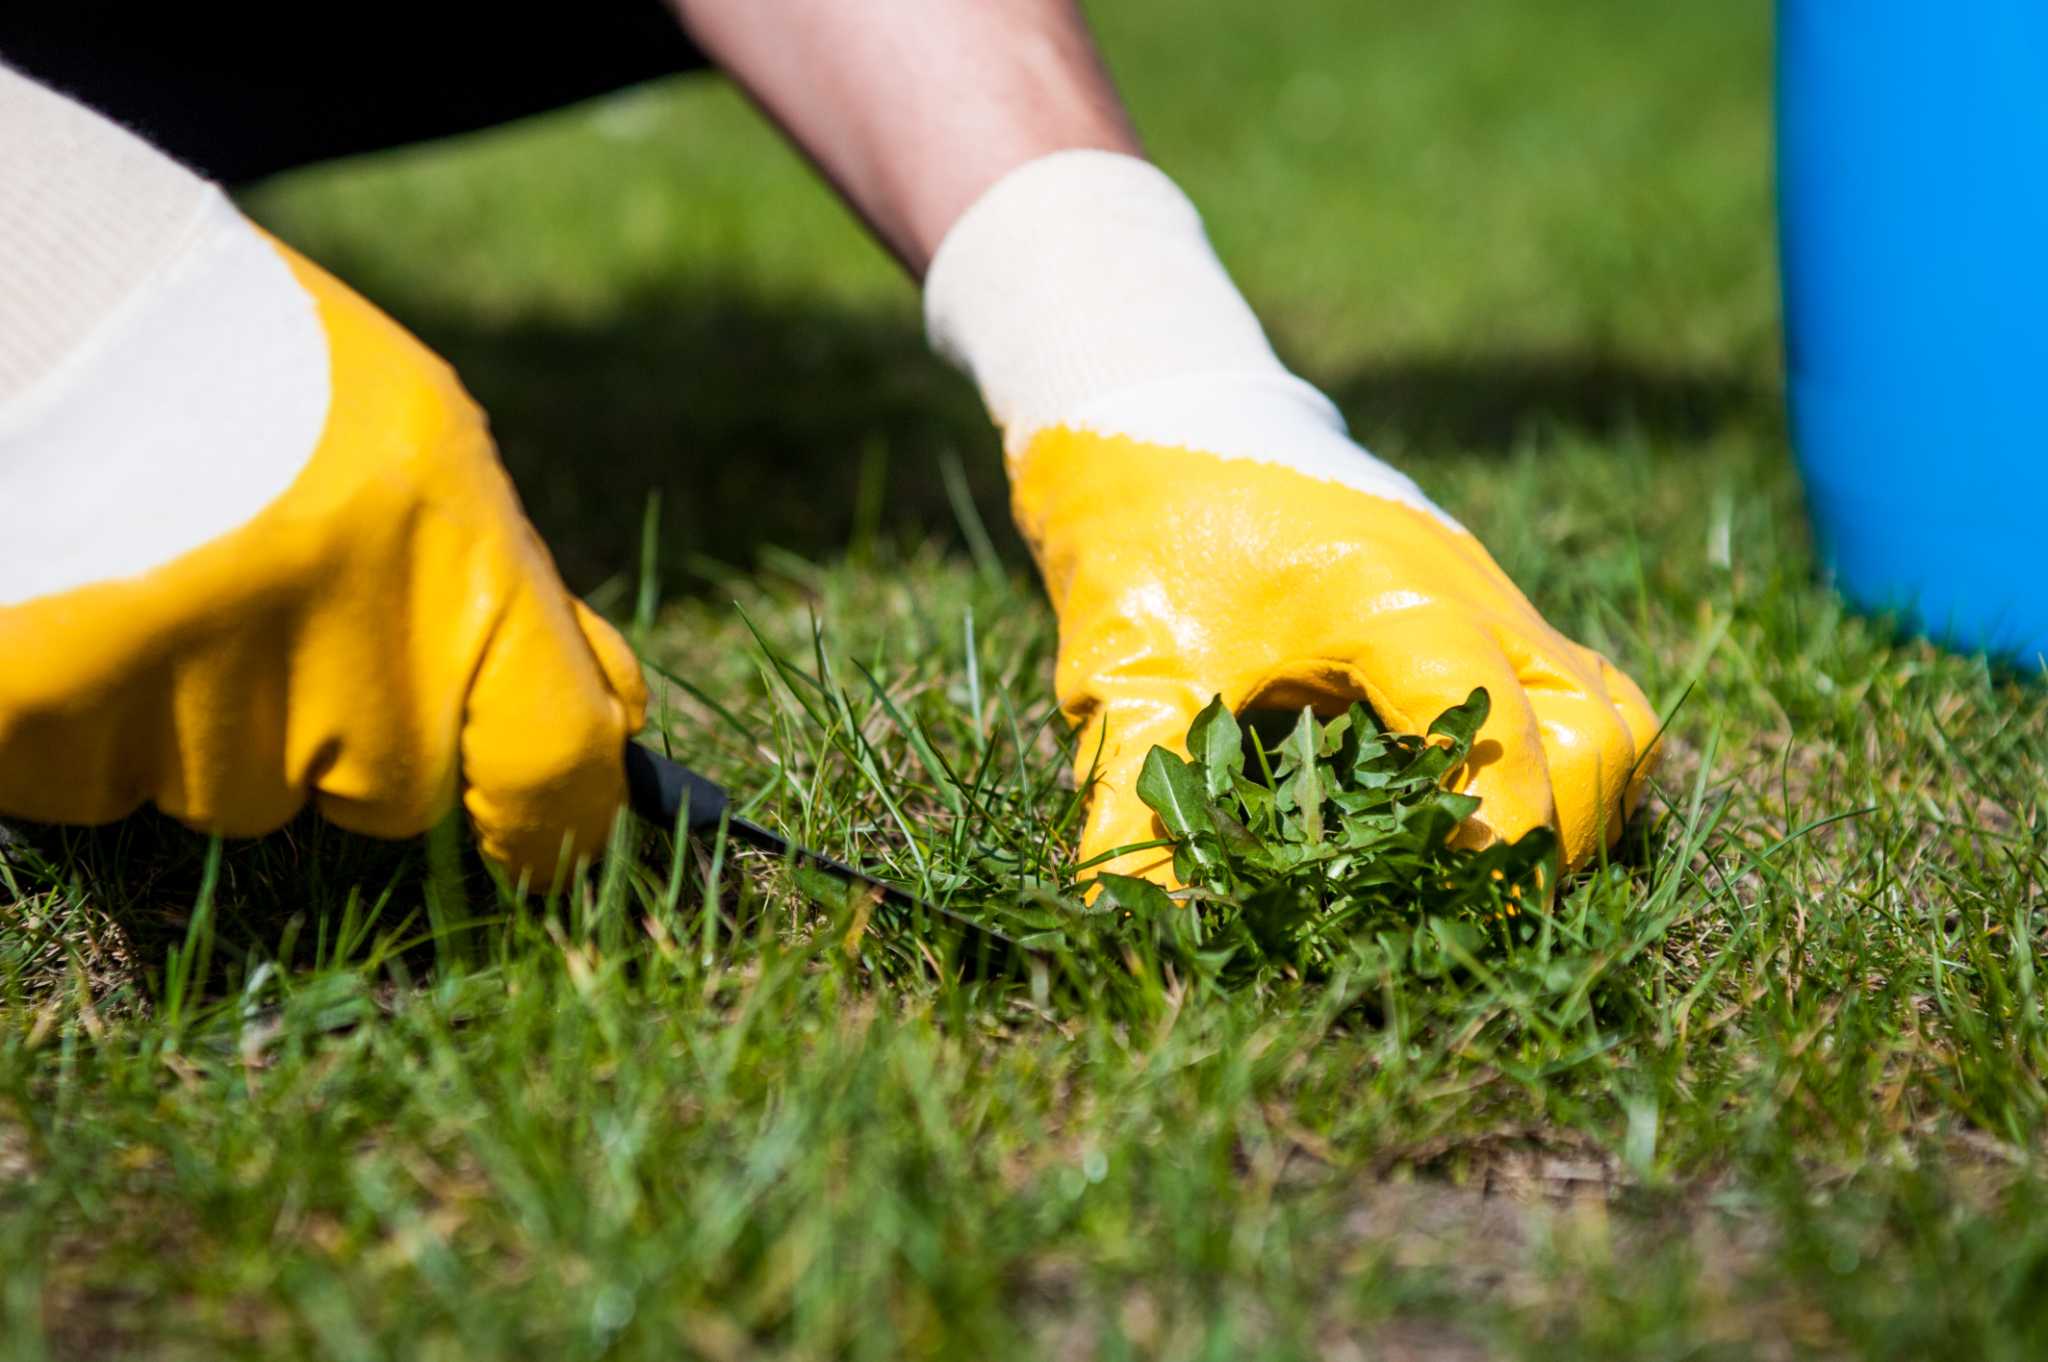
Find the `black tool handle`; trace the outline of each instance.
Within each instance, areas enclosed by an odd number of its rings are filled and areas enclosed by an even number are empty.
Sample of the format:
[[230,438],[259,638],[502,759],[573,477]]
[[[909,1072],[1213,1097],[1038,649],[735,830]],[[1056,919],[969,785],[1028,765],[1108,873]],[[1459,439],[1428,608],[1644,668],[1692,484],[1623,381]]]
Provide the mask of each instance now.
[[725,820],[730,836],[780,856],[794,856],[840,879],[874,888],[884,900],[905,909],[923,912],[952,922],[988,939],[1000,948],[1016,948],[1016,942],[999,929],[921,899],[904,890],[821,853],[793,845],[779,835],[741,816],[726,817],[731,800],[725,789],[661,753],[629,740],[625,747],[625,766],[630,804],[637,816],[673,830],[681,813],[688,831],[712,830]]
[[[788,854],[793,848],[783,837],[740,816],[726,817],[731,801],[726,789],[666,756],[634,741],[626,742],[625,763],[630,806],[638,816],[657,825],[674,830],[680,812],[684,814],[684,831],[711,832],[725,819],[730,836],[778,855]],[[807,849],[794,848],[801,857],[843,875],[868,879],[863,873]]]
[[637,815],[661,827],[674,828],[682,813],[686,829],[694,831],[715,828],[729,806],[729,795],[723,788],[672,759],[631,740],[625,747],[625,767],[630,804]]

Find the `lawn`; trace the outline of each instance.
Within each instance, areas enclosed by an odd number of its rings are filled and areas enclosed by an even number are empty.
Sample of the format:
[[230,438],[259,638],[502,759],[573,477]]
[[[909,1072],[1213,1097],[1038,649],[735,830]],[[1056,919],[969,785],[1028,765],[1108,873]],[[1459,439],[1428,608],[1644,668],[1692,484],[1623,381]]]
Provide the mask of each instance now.
[[1456,955],[1430,922],[1360,940],[1313,972],[1214,970],[1171,921],[1098,932],[1068,895],[1075,799],[1050,683],[1054,627],[1006,518],[996,442],[968,385],[924,351],[914,291],[728,88],[685,78],[475,139],[303,172],[249,191],[250,212],[380,302],[452,360],[491,412],[509,465],[572,584],[626,626],[653,666],[667,741],[775,826],[995,921],[1036,923],[1058,945],[994,966],[943,927],[849,907],[757,852],[623,834],[600,877],[552,903],[499,897],[452,827],[416,846],[354,840],[308,818],[263,841],[219,846],[147,817],[92,834],[23,828],[0,864],[0,1346],[17,1358],[1724,1358],[2048,1356],[2047,1020],[2034,959],[2044,927],[2048,694],[2038,680],[1940,650],[1847,611],[1818,576],[1783,431],[1771,225],[1767,5],[1183,0],[1096,7],[1103,41],[1156,156],[1187,185],[1284,354],[1485,541],[1557,626],[1616,657],[1673,720],[1655,794],[1611,861],[1570,881],[1551,911]]

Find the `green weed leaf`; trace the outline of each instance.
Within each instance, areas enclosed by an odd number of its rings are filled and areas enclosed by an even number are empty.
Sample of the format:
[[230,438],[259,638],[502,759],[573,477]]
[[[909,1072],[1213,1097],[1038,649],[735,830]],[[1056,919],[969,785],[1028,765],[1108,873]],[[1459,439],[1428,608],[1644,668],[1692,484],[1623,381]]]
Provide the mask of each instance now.
[[1293,768],[1290,803],[1300,813],[1302,840],[1311,843],[1321,842],[1323,834],[1323,785],[1318,758],[1321,750],[1319,727],[1312,710],[1304,707],[1298,723],[1286,743]]
[[1433,737],[1446,737],[1450,739],[1460,759],[1467,754],[1490,713],[1490,698],[1484,688],[1475,688],[1462,704],[1444,712],[1429,726],[1428,734]]
[[[1448,788],[1489,715],[1489,696],[1482,688],[1432,722],[1425,736],[1388,733],[1362,704],[1324,724],[1307,708],[1277,743],[1242,725],[1214,698],[1189,729],[1187,761],[1160,747],[1148,754],[1137,792],[1158,815],[1174,848],[1174,870],[1193,892],[1168,923],[1188,923],[1210,963],[1225,976],[1277,970],[1293,974],[1325,972],[1362,951],[1384,951],[1392,938],[1431,976],[1469,968],[1539,894],[1555,841],[1546,830],[1476,852],[1450,846],[1451,836],[1481,807],[1478,798]],[[1157,888],[1105,876],[1102,901],[1133,915],[1158,913]]]
[[1154,746],[1148,754],[1137,782],[1137,795],[1158,815],[1168,834],[1178,840],[1191,839],[1208,828],[1200,773],[1195,767],[1162,747]]
[[1244,770],[1243,733],[1235,717],[1223,704],[1219,694],[1199,713],[1188,731],[1188,750],[1203,772],[1206,792],[1213,799],[1223,799],[1231,793],[1234,781]]

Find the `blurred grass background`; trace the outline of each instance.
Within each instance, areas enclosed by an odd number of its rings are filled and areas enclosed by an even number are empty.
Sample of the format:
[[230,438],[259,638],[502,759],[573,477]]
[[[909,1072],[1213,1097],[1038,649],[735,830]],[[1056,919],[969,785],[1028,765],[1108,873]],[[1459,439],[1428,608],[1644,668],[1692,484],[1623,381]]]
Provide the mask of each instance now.
[[[936,981],[879,925],[853,953],[772,864],[715,865],[617,856],[601,882],[543,907],[449,887],[450,846],[368,844],[304,819],[277,836],[220,850],[155,820],[39,839],[0,860],[0,1351],[11,1357],[634,1358],[2036,1358],[2046,1355],[2048,1015],[2040,996],[2048,710],[2041,686],[1846,613],[1816,576],[1782,430],[1771,234],[1767,5],[1185,0],[1092,8],[1155,155],[1187,185],[1285,356],[1336,396],[1355,430],[1478,532],[1557,626],[1617,658],[1676,719],[1657,795],[1615,864],[1575,880],[1540,944],[1445,974],[1377,945],[1333,978],[1206,990],[1155,958],[1075,960],[1050,977]],[[1049,692],[1053,628],[1007,523],[995,438],[966,382],[926,354],[913,289],[729,87],[692,76],[476,137],[294,173],[245,195],[256,217],[358,286],[448,356],[486,405],[527,503],[568,572],[697,692],[663,685],[658,723],[681,752],[794,834],[917,883],[1015,881],[1059,862],[1071,808]],[[762,647],[878,677],[846,710],[868,746],[809,721]],[[907,723],[960,766],[989,770],[987,821],[949,813]],[[660,494],[656,591],[640,592],[644,509]],[[882,805],[880,784],[909,810],[916,847]]]
[[[1093,17],[1151,151],[1194,195],[1223,254],[1292,363],[1335,396],[1364,441],[1442,487],[1457,456],[1502,459],[1541,434],[1647,437],[1660,460],[1683,457],[1738,416],[1776,421],[1775,288],[1770,251],[1766,6],[1579,2],[1529,11],[1467,0],[1418,11],[1400,5],[1101,5]],[[915,290],[779,137],[719,78],[667,82],[450,147],[388,155],[286,177],[248,196],[257,218],[359,287],[449,356],[487,407],[534,514],[580,588],[634,563],[643,498],[661,488],[673,566],[693,552],[744,565],[759,542],[815,553],[846,543],[862,448],[887,446],[891,523],[915,531],[951,527],[937,462],[950,449],[964,464],[992,526],[1006,523],[995,439],[968,385],[925,351]]]

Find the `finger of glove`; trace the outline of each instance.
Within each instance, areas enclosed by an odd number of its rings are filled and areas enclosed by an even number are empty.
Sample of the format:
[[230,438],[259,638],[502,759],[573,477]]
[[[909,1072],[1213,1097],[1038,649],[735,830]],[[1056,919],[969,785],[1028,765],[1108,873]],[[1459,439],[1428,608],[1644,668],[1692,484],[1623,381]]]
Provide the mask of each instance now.
[[596,658],[610,688],[626,707],[631,717],[631,732],[637,732],[642,725],[648,700],[648,693],[638,656],[620,633],[580,599],[570,598],[578,627]]
[[1636,753],[1633,738],[1620,712],[1611,701],[1595,654],[1542,626],[1532,630],[1501,626],[1495,635],[1514,664],[1539,725],[1551,779],[1561,849],[1567,867],[1578,867],[1617,837],[1624,821],[1623,796]]
[[1641,689],[1631,678],[1600,654],[1591,653],[1600,673],[1608,698],[1620,714],[1630,733],[1635,758],[1626,795],[1626,811],[1631,814],[1640,805],[1647,783],[1661,756],[1660,725],[1656,712]]
[[639,704],[621,696],[581,626],[571,599],[560,588],[540,582],[526,586],[512,602],[486,650],[468,698],[461,742],[465,802],[484,853],[535,889],[550,886],[578,862],[600,853],[625,797],[623,754],[625,740],[639,727]]
[[151,659],[134,635],[110,626],[111,616],[51,606],[39,620],[21,621],[41,604],[0,615],[0,650],[10,661],[0,672],[0,813],[55,823],[95,824],[114,821],[148,802],[196,830],[228,836],[258,835],[288,822],[305,800],[288,778],[283,671],[250,629],[173,667]]
[[[1081,731],[1074,765],[1077,784],[1093,780],[1078,854],[1083,864],[1114,848],[1163,838],[1166,832],[1153,810],[1137,795],[1137,781],[1154,745],[1185,755],[1187,730],[1204,703],[1190,687],[1169,687],[1141,694],[1124,694],[1102,705]],[[1123,854],[1082,871],[1084,879],[1105,873],[1145,877],[1171,890],[1182,887],[1173,873],[1171,848],[1151,848]]]
[[1600,690],[1548,683],[1525,686],[1529,704],[1536,715],[1552,787],[1561,849],[1568,869],[1585,863],[1604,845],[1612,845],[1626,819],[1623,798],[1636,755],[1634,742],[1623,717]]
[[1294,703],[1324,697],[1326,709],[1362,698],[1389,728],[1419,735],[1443,712],[1464,702],[1476,686],[1487,690],[1491,709],[1457,781],[1460,792],[1476,796],[1482,803],[1457,836],[1462,845],[1484,846],[1496,838],[1513,842],[1535,827],[1556,827],[1554,801],[1540,728],[1517,673],[1497,641],[1476,623],[1439,611],[1381,622],[1337,659],[1289,667],[1261,685],[1250,703],[1256,707],[1283,696]]

